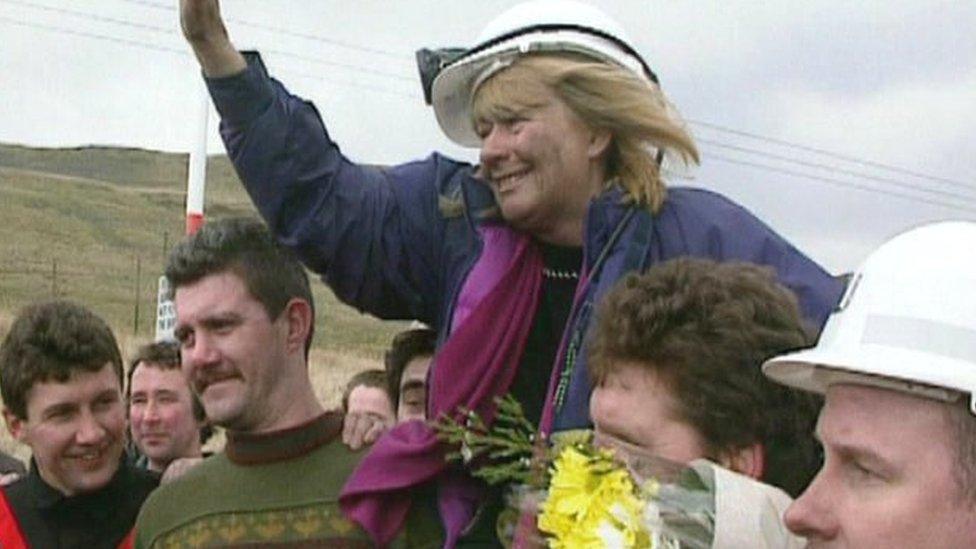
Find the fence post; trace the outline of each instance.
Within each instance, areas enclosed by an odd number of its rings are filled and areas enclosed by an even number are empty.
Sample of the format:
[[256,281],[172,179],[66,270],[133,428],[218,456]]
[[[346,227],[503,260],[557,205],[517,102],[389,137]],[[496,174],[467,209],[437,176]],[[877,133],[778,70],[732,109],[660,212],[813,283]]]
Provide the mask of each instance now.
[[134,289],[134,301],[133,324],[133,335],[138,335],[139,319],[139,295],[141,272],[141,258],[137,256],[136,259],[136,273]]
[[52,298],[58,298],[57,277],[57,259],[52,257],[52,275],[51,290]]

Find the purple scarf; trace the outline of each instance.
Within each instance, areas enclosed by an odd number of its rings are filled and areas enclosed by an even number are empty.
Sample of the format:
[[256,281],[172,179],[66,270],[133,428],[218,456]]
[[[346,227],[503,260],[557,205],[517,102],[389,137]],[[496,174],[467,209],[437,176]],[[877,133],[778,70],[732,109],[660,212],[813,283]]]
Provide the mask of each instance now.
[[[474,410],[490,423],[496,408],[494,400],[508,391],[522,357],[525,342],[534,319],[541,283],[542,259],[536,247],[528,238],[503,227],[481,228],[485,249],[465,283],[454,318],[454,330],[436,354],[430,377],[428,417],[435,418],[444,413],[458,416],[457,409],[462,406]],[[446,448],[427,425],[419,421],[411,421],[397,426],[379,439],[348,480],[340,497],[341,508],[348,517],[361,525],[379,546],[387,546],[402,528],[410,508],[415,487],[436,479],[438,490],[438,506],[446,531],[445,547],[453,547],[462,532],[469,524],[484,495],[482,485],[460,470],[449,466],[445,459]],[[472,294],[481,299],[470,300]]]

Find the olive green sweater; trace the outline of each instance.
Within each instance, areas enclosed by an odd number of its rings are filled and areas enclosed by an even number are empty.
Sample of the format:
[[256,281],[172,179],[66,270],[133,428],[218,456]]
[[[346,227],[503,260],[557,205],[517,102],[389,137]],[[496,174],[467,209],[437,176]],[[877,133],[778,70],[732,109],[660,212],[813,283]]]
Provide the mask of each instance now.
[[350,451],[339,439],[342,417],[337,413],[328,413],[304,425],[283,431],[264,435],[229,435],[225,452],[209,458],[176,481],[161,487],[147,500],[136,523],[136,547],[229,547],[233,546],[290,547],[370,547],[371,543],[365,533],[341,514],[338,504],[338,496],[343,484],[362,454]]

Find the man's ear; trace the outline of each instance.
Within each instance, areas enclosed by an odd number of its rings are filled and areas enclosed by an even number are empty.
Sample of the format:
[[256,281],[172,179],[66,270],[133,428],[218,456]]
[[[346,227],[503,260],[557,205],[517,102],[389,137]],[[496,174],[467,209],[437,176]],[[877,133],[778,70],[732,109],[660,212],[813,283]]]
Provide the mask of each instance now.
[[4,420],[8,431],[12,437],[20,442],[24,443],[25,431],[25,420],[19,417],[8,408],[4,406],[3,413]]
[[301,352],[304,356],[306,341],[311,331],[313,319],[311,306],[307,301],[297,298],[292,298],[287,304],[283,312],[283,316],[286,320],[287,330],[286,347],[289,352]]
[[738,449],[723,451],[719,456],[719,464],[728,469],[757,480],[761,480],[765,471],[765,450],[762,444],[758,442]]
[[612,138],[611,132],[607,130],[591,130],[591,132],[587,149],[587,154],[590,159],[597,159],[603,157],[608,151]]

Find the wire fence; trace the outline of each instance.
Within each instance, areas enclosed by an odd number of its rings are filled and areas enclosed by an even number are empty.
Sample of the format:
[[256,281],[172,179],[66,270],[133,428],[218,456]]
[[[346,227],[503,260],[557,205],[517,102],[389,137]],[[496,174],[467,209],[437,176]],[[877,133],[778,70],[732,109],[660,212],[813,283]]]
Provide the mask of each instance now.
[[[93,269],[88,261],[61,254],[49,257],[19,258],[6,257],[0,267],[0,306],[10,314],[33,302],[57,299],[74,300],[95,308],[110,322],[119,334],[139,338],[152,338],[155,332],[158,281],[162,271],[165,251],[147,256],[132,255],[120,265],[106,265]],[[166,234],[161,237],[162,242],[168,243],[170,237]]]
[[[0,324],[0,336],[6,332],[5,325],[22,307],[36,302],[57,299],[73,300],[90,307],[107,320],[120,338],[144,341],[154,338],[156,333],[159,280],[162,275],[164,262],[162,254],[146,256],[132,256],[126,261],[127,265],[92,269],[86,264],[65,256],[5,261],[0,268],[0,316],[7,315],[7,322]],[[403,323],[384,322],[361,314],[339,303],[322,283],[312,283],[320,315],[317,323],[328,328],[317,331],[317,347],[341,352],[380,362],[394,332],[404,328]]]

